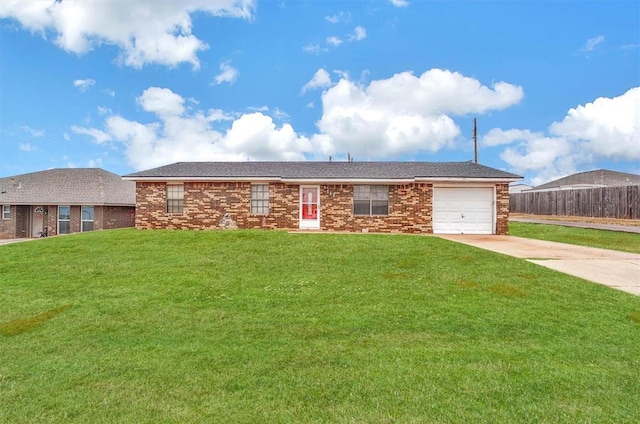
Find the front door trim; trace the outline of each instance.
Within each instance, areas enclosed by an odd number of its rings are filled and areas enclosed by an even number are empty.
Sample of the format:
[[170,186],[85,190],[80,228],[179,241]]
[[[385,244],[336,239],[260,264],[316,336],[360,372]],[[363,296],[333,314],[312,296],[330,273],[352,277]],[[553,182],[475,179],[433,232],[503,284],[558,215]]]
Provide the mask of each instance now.
[[320,229],[320,186],[316,185],[300,185],[299,218],[299,229]]

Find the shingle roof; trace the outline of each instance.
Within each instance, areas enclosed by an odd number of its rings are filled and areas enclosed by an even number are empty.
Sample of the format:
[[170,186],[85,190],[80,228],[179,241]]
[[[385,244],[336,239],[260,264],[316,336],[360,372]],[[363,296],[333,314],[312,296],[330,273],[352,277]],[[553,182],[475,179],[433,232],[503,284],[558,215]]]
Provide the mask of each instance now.
[[608,170],[601,169],[578,173],[543,184],[534,188],[534,190],[556,188],[566,186],[588,185],[591,186],[613,186],[640,185],[640,175],[632,174]]
[[13,176],[0,179],[0,204],[36,204],[59,205],[135,205],[135,183],[123,180],[120,176],[98,168],[70,168],[66,169],[55,169]]
[[123,178],[134,180],[186,178],[204,178],[245,179],[250,178],[347,180],[360,179],[378,179],[382,180],[428,178],[456,178],[505,179],[515,180],[523,177],[471,162],[324,162],[304,161],[302,162],[180,162],[152,169],[126,175]]

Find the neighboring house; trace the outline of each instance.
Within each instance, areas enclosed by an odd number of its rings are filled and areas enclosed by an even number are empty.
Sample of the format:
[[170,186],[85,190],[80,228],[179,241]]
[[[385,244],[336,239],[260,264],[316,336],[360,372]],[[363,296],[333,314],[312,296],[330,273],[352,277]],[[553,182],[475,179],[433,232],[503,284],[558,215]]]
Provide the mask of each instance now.
[[127,175],[123,179],[137,182],[136,227],[142,229],[162,228],[169,229],[262,228],[273,229],[369,232],[501,234],[507,234],[509,206],[509,183],[522,178],[516,175],[470,162],[431,163],[425,162],[182,162]]
[[96,168],[79,169],[70,167],[69,169],[55,169],[19,175],[0,179],[0,238],[21,238],[38,237],[45,234],[52,235],[135,226],[135,184],[130,181],[125,181],[118,175]]
[[533,188],[531,185],[520,183],[514,183],[516,184],[511,183],[509,187],[509,192],[510,194],[519,193],[529,190]]
[[640,185],[640,175],[601,169],[573,174],[532,188],[528,190],[523,190],[522,192],[554,191],[561,190],[586,189],[591,188],[636,185]]

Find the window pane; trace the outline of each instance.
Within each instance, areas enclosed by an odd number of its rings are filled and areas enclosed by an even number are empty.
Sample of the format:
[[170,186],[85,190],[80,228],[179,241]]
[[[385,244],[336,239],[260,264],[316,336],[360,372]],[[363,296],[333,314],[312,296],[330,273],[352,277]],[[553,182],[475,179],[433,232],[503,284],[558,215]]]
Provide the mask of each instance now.
[[380,201],[381,200],[374,200],[373,199],[371,208],[372,210],[372,214],[375,215],[388,215],[388,201],[384,200]]
[[93,221],[94,219],[94,208],[92,207],[88,207],[84,206],[86,207],[82,207],[82,220],[85,221]]
[[265,215],[269,213],[269,184],[251,184],[251,214],[261,214]]
[[59,221],[58,226],[58,234],[69,234],[70,230],[70,222],[68,221]]
[[317,202],[317,190],[314,188],[303,188],[302,191],[302,203],[305,204],[312,204],[310,203],[316,204]]
[[378,200],[388,200],[388,193],[389,191],[388,186],[372,186],[371,189],[371,199]]
[[170,199],[182,199],[184,194],[183,191],[183,185],[167,185],[167,198]]
[[367,200],[354,200],[354,215],[369,215],[370,213],[370,202]]
[[2,208],[2,219],[8,220],[9,218],[10,220],[10,205],[3,205]]
[[85,221],[83,222],[82,223],[82,231],[84,232],[89,231],[93,231],[94,227],[94,223],[91,221]]
[[69,220],[70,218],[70,206],[59,206],[58,209],[58,219],[63,220]]
[[182,213],[183,211],[183,200],[167,200],[167,212],[170,213]]
[[369,200],[370,198],[370,186],[359,185],[355,185],[354,188],[354,199],[359,200]]
[[183,213],[183,205],[184,189],[183,185],[172,184],[174,185],[167,185],[167,213]]

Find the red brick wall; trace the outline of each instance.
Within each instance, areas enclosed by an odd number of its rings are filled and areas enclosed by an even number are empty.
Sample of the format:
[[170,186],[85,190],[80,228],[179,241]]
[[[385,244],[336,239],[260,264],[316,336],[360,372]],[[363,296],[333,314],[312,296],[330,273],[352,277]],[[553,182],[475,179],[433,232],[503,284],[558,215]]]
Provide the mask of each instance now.
[[389,215],[379,216],[353,215],[353,185],[321,185],[320,203],[321,209],[321,226],[323,230],[359,232],[363,231],[382,232],[427,233],[432,233],[431,217],[432,213],[432,184],[415,184],[390,186],[389,195]]
[[2,207],[0,204],[0,239],[10,239],[15,238],[16,218],[16,205],[10,205],[10,215],[9,219],[2,219]]
[[496,184],[496,228],[495,233],[499,235],[504,235],[508,234],[509,203],[509,183]]
[[94,223],[96,230],[101,229],[112,229],[130,227],[135,227],[135,207],[131,206],[104,206],[100,207],[96,206],[94,211],[96,216],[96,222],[98,218],[98,212],[100,215],[100,222],[98,227],[98,222]]
[[[182,214],[167,214],[166,209],[166,183],[138,182],[137,189],[136,227],[142,229],[162,228],[171,229],[217,229],[226,212],[239,228],[298,229],[299,223],[299,185],[293,184],[269,183],[270,199],[270,215],[251,215],[250,210],[250,182],[184,182],[184,205]],[[432,184],[415,184],[390,186],[389,199],[389,216],[354,216],[352,212],[353,202],[353,184],[324,185],[320,185],[320,222],[322,230],[339,231],[355,231],[427,233],[432,232],[431,218],[432,206]]]

